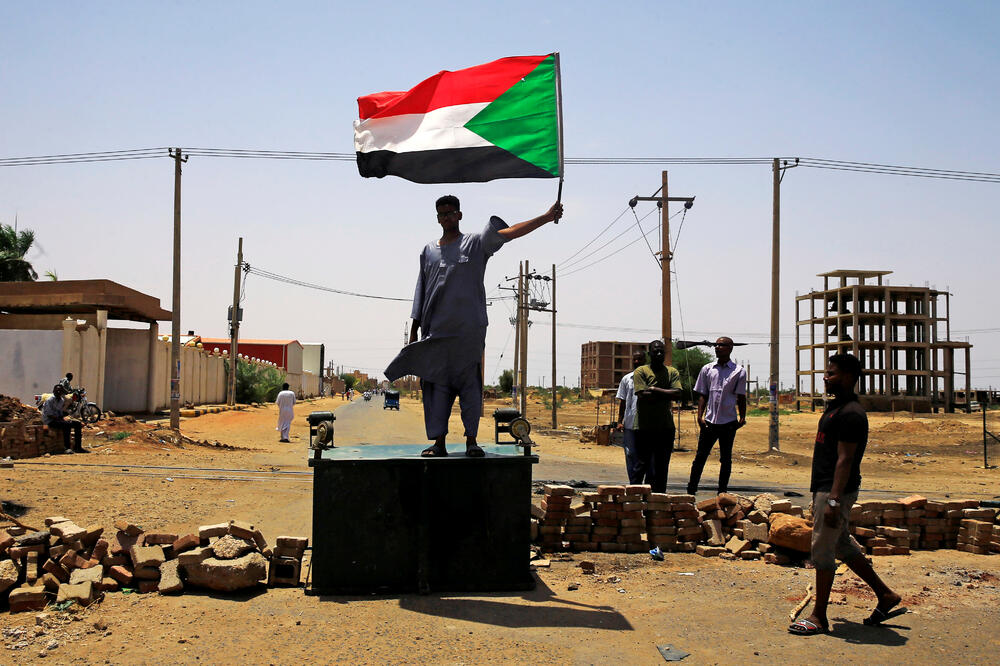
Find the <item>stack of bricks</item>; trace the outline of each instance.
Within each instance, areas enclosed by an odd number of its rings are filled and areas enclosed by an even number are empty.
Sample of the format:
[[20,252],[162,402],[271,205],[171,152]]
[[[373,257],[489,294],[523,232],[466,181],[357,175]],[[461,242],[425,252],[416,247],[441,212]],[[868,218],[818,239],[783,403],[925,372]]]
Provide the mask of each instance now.
[[[184,588],[186,557],[201,564],[211,557],[226,559],[235,565],[235,558],[252,552],[259,562],[260,575],[249,583],[254,584],[266,575],[267,558],[276,569],[269,578],[277,584],[298,584],[302,555],[308,540],[297,537],[280,537],[274,559],[262,534],[250,525],[237,521],[202,527],[197,534],[183,535],[147,532],[126,520],[115,521],[116,534],[106,538],[100,524],[83,528],[61,515],[45,518],[45,530],[32,531],[20,526],[10,526],[0,529],[0,595],[7,595],[10,612],[40,610],[51,602],[73,601],[87,607],[104,593],[130,587],[141,593],[179,594]],[[219,552],[224,547],[235,548],[228,556]]]
[[[543,551],[550,552],[569,549],[568,541],[564,541],[564,529],[568,526],[566,522],[577,517],[571,506],[575,491],[572,487],[563,485],[545,485],[544,494],[541,504],[541,511],[538,517],[538,527],[539,537]],[[578,532],[574,531],[573,542],[578,543],[589,541],[589,526],[585,532],[585,539],[575,536]]]
[[63,438],[61,433],[38,423],[31,423],[22,419],[9,422],[0,423],[0,458],[22,459],[41,456],[47,453],[58,453],[64,450]]
[[971,500],[960,500],[944,502],[947,525],[945,536],[944,547],[953,549],[957,548],[962,519],[975,518],[974,514],[969,516],[966,512],[970,510],[975,510],[979,508],[979,501]]
[[683,552],[694,552],[697,544],[704,539],[704,528],[701,521],[700,512],[695,503],[695,497],[691,495],[665,495],[670,502],[671,511],[674,517],[677,529],[677,544],[672,550]]
[[590,517],[593,522],[590,549],[605,552],[642,552],[646,547],[647,543],[643,538],[645,523],[643,511],[646,505],[646,500],[651,491],[649,485],[600,485],[597,489],[596,497],[590,496]]
[[982,520],[970,518],[962,519],[958,540],[957,550],[977,554],[989,554],[991,542],[993,537],[994,525],[991,521]]
[[936,550],[944,546],[948,524],[945,504],[940,502],[928,501],[923,506],[924,512],[921,536],[917,549]]
[[992,537],[989,548],[992,553],[1000,553],[1000,515],[997,515],[997,524],[994,524],[993,529]]

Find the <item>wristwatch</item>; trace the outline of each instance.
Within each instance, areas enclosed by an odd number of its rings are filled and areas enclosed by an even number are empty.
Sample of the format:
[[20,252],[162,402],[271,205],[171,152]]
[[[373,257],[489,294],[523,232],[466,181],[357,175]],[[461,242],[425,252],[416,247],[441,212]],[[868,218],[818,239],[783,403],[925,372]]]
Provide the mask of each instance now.
[[840,502],[838,500],[834,499],[830,498],[832,499],[828,499],[828,506],[836,508],[840,506]]

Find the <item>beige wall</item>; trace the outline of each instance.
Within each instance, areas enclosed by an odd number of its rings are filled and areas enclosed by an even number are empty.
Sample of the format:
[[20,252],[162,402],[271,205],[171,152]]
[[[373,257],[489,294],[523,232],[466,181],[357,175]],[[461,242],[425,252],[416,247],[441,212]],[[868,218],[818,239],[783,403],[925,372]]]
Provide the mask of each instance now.
[[63,335],[61,330],[8,330],[0,330],[0,394],[16,397],[26,404],[33,405],[33,395],[50,392],[55,383],[63,377],[62,364],[62,353]]
[[[87,388],[88,397],[103,409],[118,412],[154,412],[170,407],[170,342],[158,337],[158,327],[155,323],[147,329],[119,329],[107,327],[107,312],[101,311],[86,319],[66,318],[13,319],[0,315],[0,393],[17,397],[30,405],[34,394],[48,391],[67,371],[74,374],[73,385]],[[226,403],[227,389],[224,356],[197,347],[181,347],[181,403],[197,405]],[[286,380],[292,389],[307,396],[320,395],[319,376],[301,370],[302,348],[297,345],[289,345],[289,369],[297,368],[298,372],[288,372]],[[24,329],[10,328],[15,324],[32,327]]]

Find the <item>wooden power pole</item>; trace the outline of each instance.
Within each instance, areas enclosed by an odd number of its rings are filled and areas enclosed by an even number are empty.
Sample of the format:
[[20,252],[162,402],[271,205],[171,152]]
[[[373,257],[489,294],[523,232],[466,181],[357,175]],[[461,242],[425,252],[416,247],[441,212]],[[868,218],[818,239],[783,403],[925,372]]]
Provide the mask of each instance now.
[[552,323],[552,393],[551,397],[552,427],[554,429],[558,428],[557,413],[557,405],[558,395],[557,391],[556,342],[556,268],[554,263],[552,269],[551,303]]
[[169,154],[175,160],[174,179],[173,253],[172,323],[170,377],[170,428],[179,431],[180,391],[180,342],[181,330],[180,317],[181,271],[181,190],[182,163],[187,161],[180,148],[173,148]]
[[528,322],[528,282],[530,275],[529,262],[525,259],[522,279],[518,280],[521,287],[519,291],[519,308],[521,324],[519,376],[519,394],[521,415],[526,417],[527,397],[527,344]]
[[690,209],[693,205],[695,197],[668,197],[668,173],[665,169],[662,173],[662,182],[659,196],[645,197],[634,196],[629,203],[633,208],[638,201],[656,201],[661,210],[661,220],[662,234],[660,258],[661,268],[661,330],[666,352],[665,364],[672,365],[672,353],[671,290],[670,265],[672,254],[670,250],[669,229],[669,217],[668,202],[684,202],[685,208]]
[[240,281],[243,262],[243,238],[239,237],[237,260],[234,272],[234,288],[232,309],[230,315],[231,332],[230,361],[229,394],[227,404],[236,405],[236,383],[238,359],[239,329],[241,320],[240,311]]
[[[773,177],[772,188],[772,247],[770,325],[769,411],[769,435],[768,440],[769,450],[780,450],[779,431],[779,304],[780,266],[780,186],[784,170],[798,166],[799,160],[796,158],[793,164],[774,158],[772,164]],[[796,387],[798,382],[798,377],[796,377]]]

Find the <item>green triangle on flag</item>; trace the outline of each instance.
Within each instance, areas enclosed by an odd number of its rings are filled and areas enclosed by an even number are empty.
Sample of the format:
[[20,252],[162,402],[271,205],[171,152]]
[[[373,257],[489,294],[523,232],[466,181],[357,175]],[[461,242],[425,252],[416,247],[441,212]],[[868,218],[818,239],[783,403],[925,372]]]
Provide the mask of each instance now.
[[555,176],[560,176],[559,135],[556,88],[555,55],[550,55],[533,70],[496,99],[465,124],[465,128],[521,159],[537,166]]

